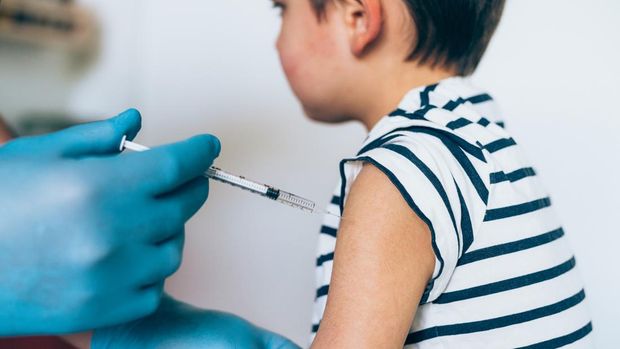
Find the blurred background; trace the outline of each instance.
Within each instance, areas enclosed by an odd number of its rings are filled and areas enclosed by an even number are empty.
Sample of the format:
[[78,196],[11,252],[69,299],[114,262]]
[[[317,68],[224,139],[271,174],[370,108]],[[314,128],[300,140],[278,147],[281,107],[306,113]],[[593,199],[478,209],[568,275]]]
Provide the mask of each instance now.
[[[338,160],[354,153],[366,135],[359,125],[324,126],[306,120],[286,84],[273,46],[280,20],[268,1],[136,0],[3,0],[0,5],[0,112],[10,127],[22,134],[40,132],[77,122],[107,117],[133,106],[142,110],[145,128],[137,140],[149,146],[169,142],[200,133],[215,133],[223,142],[223,151],[217,165],[326,204],[338,178]],[[599,347],[614,347],[617,341],[615,323],[620,310],[620,285],[618,265],[620,186],[617,182],[620,169],[620,111],[620,2],[613,0],[510,0],[503,23],[474,81],[489,90],[503,105],[508,128],[527,149],[551,193],[576,253],[589,297]],[[174,296],[200,306],[231,311],[306,345],[314,290],[315,244],[321,217],[309,215],[215,183],[207,206],[189,223],[184,265],[166,286]]]

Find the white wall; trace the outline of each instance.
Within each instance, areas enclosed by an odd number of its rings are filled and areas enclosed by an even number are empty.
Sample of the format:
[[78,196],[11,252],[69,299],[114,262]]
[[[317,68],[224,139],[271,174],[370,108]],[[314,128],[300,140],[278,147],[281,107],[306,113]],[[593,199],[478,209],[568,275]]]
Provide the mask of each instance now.
[[[229,0],[220,2],[193,0],[83,0],[100,13],[104,37],[101,57],[89,72],[76,81],[51,71],[62,66],[43,54],[35,56],[0,46],[0,108],[13,118],[30,105],[63,107],[84,117],[110,115],[125,107],[138,106],[146,117],[141,142],[156,145],[202,132],[216,133],[223,141],[223,152],[218,165],[325,203],[337,179],[337,160],[352,153],[365,137],[361,128],[353,124],[330,128],[305,121],[280,71],[273,45],[279,20],[266,1]],[[552,194],[575,250],[587,286],[599,347],[612,347],[616,341],[614,324],[620,309],[616,252],[620,236],[615,220],[620,203],[620,185],[615,183],[619,166],[620,142],[615,134],[620,130],[619,95],[620,63],[620,2],[613,0],[521,0],[509,2],[507,14],[489,53],[475,78],[478,84],[488,87],[504,106],[509,127],[529,151]],[[314,246],[320,219],[214,183],[209,203],[189,225],[184,266],[167,286],[174,295],[198,305],[232,311],[305,344],[314,292],[313,278]],[[29,102],[13,90],[17,81],[21,89],[39,85],[36,78],[59,83],[53,95],[35,89]],[[35,57],[26,63],[20,58]]]

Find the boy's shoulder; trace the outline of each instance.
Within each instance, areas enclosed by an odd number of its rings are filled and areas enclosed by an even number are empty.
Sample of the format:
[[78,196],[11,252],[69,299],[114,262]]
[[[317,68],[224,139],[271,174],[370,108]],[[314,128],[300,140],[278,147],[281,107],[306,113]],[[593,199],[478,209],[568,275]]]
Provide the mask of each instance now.
[[[466,78],[451,78],[432,85],[414,89],[407,94],[396,110],[382,118],[370,132],[367,139],[356,156],[343,161],[341,165],[341,197],[345,197],[364,163],[370,163],[382,170],[397,187],[419,216],[424,217],[447,230],[460,230],[458,212],[466,206],[473,227],[479,226],[483,221],[492,198],[493,177],[499,173],[510,173],[511,169],[523,167],[527,164],[511,136],[503,127],[497,104],[490,94],[473,86]],[[433,218],[439,211],[441,217]],[[510,147],[511,151],[502,151]],[[466,247],[460,244],[458,249]]]
[[382,143],[388,138],[392,140],[397,136],[402,139],[415,138],[416,134],[424,134],[434,136],[445,142],[454,142],[470,149],[475,148],[483,149],[497,141],[504,139],[511,139],[510,135],[504,128],[500,109],[496,102],[490,94],[474,86],[467,78],[453,77],[435,84],[411,90],[403,99],[396,110],[381,119],[371,131],[360,153],[367,149]]
[[[504,127],[499,107],[491,95],[470,83],[468,78],[453,77],[435,84],[414,89],[407,93],[397,108],[391,113],[382,118],[372,129],[357,156],[362,157],[372,151],[401,146],[416,154],[426,153],[440,161],[448,162],[455,161],[470,168],[473,162],[480,176],[487,177],[496,166],[494,153],[517,144]],[[515,153],[507,157],[522,158]]]

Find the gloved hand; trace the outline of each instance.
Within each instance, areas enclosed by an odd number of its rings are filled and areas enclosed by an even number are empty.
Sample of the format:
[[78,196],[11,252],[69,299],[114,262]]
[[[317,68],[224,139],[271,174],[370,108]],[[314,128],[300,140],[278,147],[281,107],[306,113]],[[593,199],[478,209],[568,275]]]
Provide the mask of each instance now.
[[153,315],[127,324],[96,330],[93,335],[90,349],[149,349],[153,348],[162,349],[175,348],[192,349],[300,349],[297,345],[280,336],[256,327],[248,322],[236,316],[219,312],[199,309],[177,301],[165,295],[159,308]]
[[69,333],[126,322],[148,315],[156,310],[161,300],[163,280],[177,270],[181,262],[185,223],[205,202],[209,189],[207,180],[200,177],[220,151],[219,141],[214,136],[202,136],[142,153],[119,154],[119,145],[123,135],[133,138],[140,129],[140,115],[136,110],[130,110],[113,119],[82,125],[44,136],[17,139],[0,147],[0,336],[55,334]]

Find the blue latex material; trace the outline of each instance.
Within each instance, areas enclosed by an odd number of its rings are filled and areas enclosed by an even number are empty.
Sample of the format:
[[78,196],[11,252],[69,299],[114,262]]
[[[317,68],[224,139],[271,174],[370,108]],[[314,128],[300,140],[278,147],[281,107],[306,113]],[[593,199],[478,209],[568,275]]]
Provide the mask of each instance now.
[[236,316],[220,312],[199,309],[175,300],[168,296],[164,296],[160,307],[153,315],[124,325],[106,328],[94,332],[91,349],[123,349],[127,348],[142,349],[151,348],[166,349],[170,348],[197,349],[201,348],[218,349],[297,349],[301,348],[288,340],[271,332],[259,328]]
[[130,110],[115,118],[78,126],[49,135],[21,138],[0,147],[0,336],[38,335],[71,333],[131,321],[153,313],[160,304],[164,279],[178,269],[181,261],[185,224],[206,201],[209,190],[208,181],[201,176],[220,152],[220,142],[213,136],[198,136],[185,141],[156,148],[144,153],[119,153],[119,144],[123,135],[134,138],[140,129],[141,119],[138,111]]

